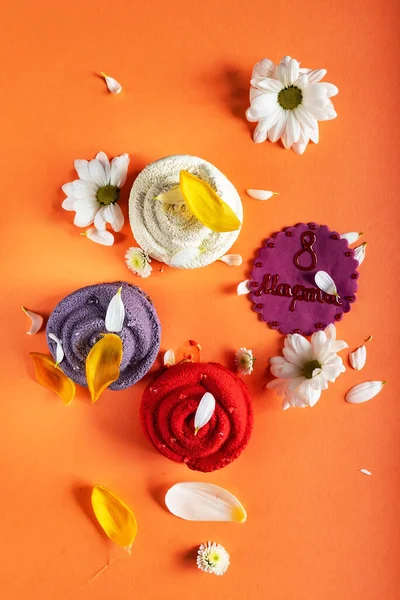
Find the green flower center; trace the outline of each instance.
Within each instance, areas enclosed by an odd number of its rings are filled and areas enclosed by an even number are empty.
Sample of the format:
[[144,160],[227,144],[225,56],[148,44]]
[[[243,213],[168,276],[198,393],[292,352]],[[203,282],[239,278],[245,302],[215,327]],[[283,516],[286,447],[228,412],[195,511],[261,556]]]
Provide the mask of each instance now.
[[302,92],[299,88],[292,85],[281,90],[278,95],[278,102],[283,109],[288,110],[294,110],[297,106],[301,104],[303,96]]
[[97,200],[100,205],[104,206],[108,205],[113,204],[119,200],[120,190],[116,186],[110,185],[105,185],[107,186],[100,187],[97,192]]
[[210,567],[215,567],[220,560],[220,555],[218,552],[214,551],[212,552],[210,552],[206,559]]
[[321,369],[321,365],[317,360],[313,360],[308,362],[304,365],[302,370],[302,374],[305,378],[310,379],[312,378],[312,374],[315,369]]

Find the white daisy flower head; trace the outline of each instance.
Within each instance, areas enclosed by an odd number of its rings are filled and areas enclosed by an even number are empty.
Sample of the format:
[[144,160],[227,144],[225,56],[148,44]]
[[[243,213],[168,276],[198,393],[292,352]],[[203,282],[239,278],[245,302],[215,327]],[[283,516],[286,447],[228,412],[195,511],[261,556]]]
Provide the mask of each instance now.
[[87,227],[94,223],[94,227],[100,231],[104,231],[108,222],[115,232],[121,231],[124,223],[124,216],[118,204],[120,190],[125,183],[130,159],[127,153],[112,159],[111,164],[105,152],[99,152],[94,159],[89,161],[80,159],[74,161],[74,166],[80,178],[61,186],[67,197],[62,203],[62,207],[68,211],[75,211],[74,224],[79,227]]
[[331,120],[337,116],[330,98],[338,93],[337,87],[332,84],[321,81],[326,74],[326,69],[313,70],[300,67],[300,63],[289,56],[285,56],[278,65],[265,58],[255,65],[251,78],[250,101],[251,105],[245,115],[250,122],[258,122],[252,138],[257,144],[269,140],[276,143],[281,137],[284,148],[292,148],[297,154],[303,154],[310,140],[317,144],[319,139],[318,121]]
[[252,350],[247,349],[243,347],[236,352],[235,357],[235,363],[238,373],[243,375],[247,375],[251,374],[253,370],[253,366],[256,359],[253,356]]
[[150,276],[152,269],[150,264],[151,260],[149,256],[145,251],[138,247],[132,247],[127,250],[125,256],[125,260],[128,267],[131,271],[142,278],[146,278]]
[[208,542],[205,544],[201,544],[198,550],[197,559],[197,565],[200,570],[220,576],[226,572],[230,564],[230,558],[228,553],[223,546],[217,543]]
[[348,347],[347,343],[336,339],[336,330],[332,323],[322,331],[315,332],[312,336],[310,341],[300,334],[290,334],[285,337],[283,356],[272,357],[269,362],[271,373],[277,378],[267,384],[267,388],[272,389],[283,398],[283,408],[314,406],[319,399],[322,391],[328,387],[328,382],[334,382],[339,375],[346,370],[341,359],[336,353]]

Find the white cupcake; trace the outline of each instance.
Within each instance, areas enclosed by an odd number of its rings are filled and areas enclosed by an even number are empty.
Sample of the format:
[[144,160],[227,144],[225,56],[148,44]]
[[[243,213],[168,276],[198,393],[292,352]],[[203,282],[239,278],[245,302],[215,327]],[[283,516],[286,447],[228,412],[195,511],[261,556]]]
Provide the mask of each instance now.
[[[171,266],[178,266],[182,268],[195,268],[207,266],[227,253],[239,235],[241,229],[225,232],[215,232],[204,225],[192,214],[185,204],[169,204],[156,199],[159,195],[167,192],[179,184],[181,171],[187,171],[208,184],[233,211],[242,223],[243,213],[242,204],[238,193],[232,183],[212,164],[195,156],[185,155],[172,155],[149,164],[139,175],[132,186],[129,202],[129,215],[132,231],[137,243],[152,257]],[[176,264],[175,257],[184,249],[193,249],[194,257],[183,264]]]

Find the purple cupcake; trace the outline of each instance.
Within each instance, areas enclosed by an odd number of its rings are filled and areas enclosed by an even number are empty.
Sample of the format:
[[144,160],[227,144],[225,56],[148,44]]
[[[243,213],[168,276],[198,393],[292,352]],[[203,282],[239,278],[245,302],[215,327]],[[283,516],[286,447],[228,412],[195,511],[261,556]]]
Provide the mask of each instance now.
[[138,287],[122,282],[115,282],[87,286],[76,291],[64,298],[55,308],[49,318],[46,329],[47,341],[52,357],[56,359],[56,344],[48,335],[53,334],[61,341],[65,355],[61,365],[62,370],[78,385],[87,386],[85,361],[91,348],[107,330],[105,326],[105,315],[110,301],[122,285],[122,298],[125,309],[125,317],[122,330],[119,334],[123,344],[123,352],[119,379],[110,385],[111,390],[122,390],[131,386],[141,379],[151,368],[158,354],[160,345],[161,327],[156,311],[149,297]]

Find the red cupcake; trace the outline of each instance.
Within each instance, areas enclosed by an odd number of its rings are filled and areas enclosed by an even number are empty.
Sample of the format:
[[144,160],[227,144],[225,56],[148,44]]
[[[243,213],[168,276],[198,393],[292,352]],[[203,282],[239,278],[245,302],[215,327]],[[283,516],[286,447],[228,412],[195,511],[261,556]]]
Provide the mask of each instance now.
[[[233,373],[218,363],[185,363],[168,368],[146,388],[142,399],[140,416],[143,428],[147,437],[162,454],[173,461],[186,463],[190,469],[206,472],[210,472],[226,466],[238,457],[247,444],[251,434],[253,422],[253,414],[251,400],[245,384]],[[216,403],[215,411],[209,422],[201,428],[195,436],[194,417],[200,400],[207,391],[214,396]]]

